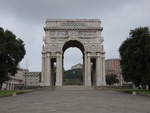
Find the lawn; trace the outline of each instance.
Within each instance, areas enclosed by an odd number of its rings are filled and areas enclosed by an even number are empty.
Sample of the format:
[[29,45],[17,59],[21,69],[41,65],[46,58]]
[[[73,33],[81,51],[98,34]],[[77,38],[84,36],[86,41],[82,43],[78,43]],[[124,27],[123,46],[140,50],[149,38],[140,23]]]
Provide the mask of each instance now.
[[15,93],[17,94],[18,93],[24,93],[32,91],[30,90],[0,90],[0,96],[11,95]]

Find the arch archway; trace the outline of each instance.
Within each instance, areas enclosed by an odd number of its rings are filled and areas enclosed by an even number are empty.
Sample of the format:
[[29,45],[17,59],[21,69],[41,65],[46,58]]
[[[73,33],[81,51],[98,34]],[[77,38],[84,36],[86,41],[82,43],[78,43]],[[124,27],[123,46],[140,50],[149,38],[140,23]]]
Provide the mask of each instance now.
[[62,50],[64,54],[64,52],[65,50],[70,47],[76,47],[81,50],[84,55],[84,50],[85,52],[84,46],[80,41],[76,40],[70,40],[66,42],[65,41],[65,45],[64,43]]
[[[67,41],[63,46],[62,50],[63,54],[62,53],[63,57],[62,55],[63,61],[63,85],[83,85],[84,79],[84,75],[85,77],[84,73],[85,69],[84,71],[84,53],[85,51],[84,46],[80,41],[76,40],[69,40],[71,41]],[[80,50],[77,52],[81,51],[82,57],[82,65],[81,63],[82,69],[81,67],[77,69],[70,69],[68,73],[72,74],[71,73],[75,76],[77,75],[74,75],[75,72],[77,74],[78,72],[78,77],[75,78],[77,79],[73,78],[75,79],[69,79],[69,76],[68,79],[65,75],[64,60],[64,54],[67,49],[71,49],[69,48],[77,48]],[[74,56],[70,56],[68,57],[72,57]],[[71,82],[67,82],[68,80]],[[80,65],[79,63],[78,65]],[[65,81],[66,80],[66,83]]]

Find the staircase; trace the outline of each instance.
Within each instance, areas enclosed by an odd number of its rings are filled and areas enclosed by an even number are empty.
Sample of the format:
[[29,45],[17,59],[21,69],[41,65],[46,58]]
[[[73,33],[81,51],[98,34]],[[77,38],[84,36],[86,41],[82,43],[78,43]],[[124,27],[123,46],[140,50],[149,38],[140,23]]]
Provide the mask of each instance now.
[[90,90],[95,88],[89,86],[75,85],[66,85],[64,86],[55,88],[57,89],[70,90]]

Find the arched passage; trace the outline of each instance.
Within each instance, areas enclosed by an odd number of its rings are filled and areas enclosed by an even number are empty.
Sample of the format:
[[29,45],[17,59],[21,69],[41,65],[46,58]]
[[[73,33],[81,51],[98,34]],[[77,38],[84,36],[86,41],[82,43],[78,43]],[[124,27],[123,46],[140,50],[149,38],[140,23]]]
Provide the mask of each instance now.
[[[63,85],[83,85],[84,73],[84,47],[82,43],[76,40],[70,40],[72,41],[67,41],[64,45],[62,49],[63,55],[62,53],[63,57]],[[65,72],[64,63],[64,53],[69,49],[70,49],[73,48],[77,50],[75,51],[79,51],[77,52],[82,54],[82,64],[81,62],[82,68],[74,69],[70,69],[70,70]],[[74,75],[68,75],[73,77],[68,78],[67,76],[68,74],[66,73],[72,74]],[[69,57],[73,57],[75,56],[71,56]],[[78,63],[77,61],[76,65]],[[73,53],[72,55],[74,55]],[[78,75],[75,75],[76,74]]]

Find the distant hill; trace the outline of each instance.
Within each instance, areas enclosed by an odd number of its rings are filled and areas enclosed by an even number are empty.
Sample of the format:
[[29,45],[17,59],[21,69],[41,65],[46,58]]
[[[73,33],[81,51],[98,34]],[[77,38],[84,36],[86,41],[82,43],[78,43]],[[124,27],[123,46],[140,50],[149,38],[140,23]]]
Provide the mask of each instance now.
[[68,70],[64,72],[64,78],[81,78],[82,80],[82,69],[70,69],[72,70]]
[[83,83],[83,78],[82,69],[70,69],[72,70],[68,70],[64,72],[64,85],[82,85]]

